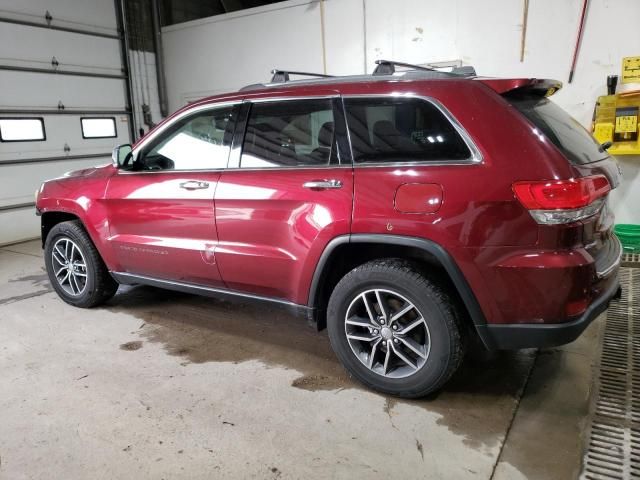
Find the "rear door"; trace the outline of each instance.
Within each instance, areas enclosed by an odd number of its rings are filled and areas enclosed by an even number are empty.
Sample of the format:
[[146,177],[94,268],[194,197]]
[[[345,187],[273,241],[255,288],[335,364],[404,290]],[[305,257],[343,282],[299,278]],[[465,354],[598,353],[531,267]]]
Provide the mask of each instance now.
[[302,304],[307,302],[308,289],[314,269],[323,250],[331,239],[350,232],[353,185],[352,170],[340,100],[336,93],[324,96],[300,99],[284,99],[246,102],[240,121],[246,124],[246,130],[236,134],[229,167],[221,174],[215,196],[219,244],[216,255],[221,274],[227,287],[260,295],[285,299]]
[[209,286],[222,286],[215,256],[217,237],[215,221],[214,194],[217,182],[228,161],[238,105],[227,105],[201,109],[178,120],[137,149],[134,162],[129,170],[122,169],[109,180],[105,201],[108,209],[110,240],[122,272]]

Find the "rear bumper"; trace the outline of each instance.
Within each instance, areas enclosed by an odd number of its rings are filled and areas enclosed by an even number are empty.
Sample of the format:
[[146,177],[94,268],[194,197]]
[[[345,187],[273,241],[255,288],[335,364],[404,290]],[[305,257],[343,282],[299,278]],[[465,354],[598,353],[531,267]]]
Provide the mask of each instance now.
[[552,347],[569,343],[575,340],[589,325],[595,319],[608,308],[609,303],[613,298],[617,298],[620,292],[620,285],[616,275],[616,279],[608,287],[587,309],[579,318],[568,322],[548,324],[496,324],[480,325],[476,326],[479,334],[487,346],[492,349],[514,349]]

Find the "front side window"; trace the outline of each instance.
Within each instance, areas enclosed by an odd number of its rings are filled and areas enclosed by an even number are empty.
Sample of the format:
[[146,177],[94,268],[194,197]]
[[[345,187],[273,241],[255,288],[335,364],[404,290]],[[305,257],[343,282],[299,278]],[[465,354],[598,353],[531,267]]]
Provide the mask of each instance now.
[[188,117],[178,122],[146,148],[136,163],[135,168],[139,170],[186,170],[219,169],[226,168],[235,124],[235,107],[226,107],[213,110],[208,110]]
[[349,131],[355,163],[382,163],[436,161],[461,161],[470,159],[472,155],[468,147],[449,119],[433,103],[417,98],[374,97],[376,98],[345,98],[345,106]]
[[0,141],[5,142],[36,141],[42,141],[46,140],[43,118],[0,118]]
[[240,168],[296,167],[300,166],[322,166],[337,162],[337,153],[334,132],[334,119],[331,99],[308,99],[252,104],[245,135],[240,163]]

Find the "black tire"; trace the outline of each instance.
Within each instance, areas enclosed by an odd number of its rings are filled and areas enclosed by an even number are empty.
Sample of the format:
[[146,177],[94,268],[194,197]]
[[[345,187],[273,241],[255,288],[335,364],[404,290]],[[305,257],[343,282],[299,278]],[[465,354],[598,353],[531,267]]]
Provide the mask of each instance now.
[[[91,308],[102,304],[116,293],[118,284],[110,275],[95,246],[79,221],[66,221],[55,225],[50,231],[45,241],[44,253],[46,268],[51,285],[63,301],[71,305],[82,308]],[[86,265],[83,270],[86,275],[86,279],[83,290],[75,296],[65,289],[56,276],[56,270],[54,264],[53,250],[58,241],[70,240],[80,251]],[[57,271],[61,265],[56,264]]]
[[[460,365],[464,356],[464,345],[458,305],[434,279],[427,278],[408,262],[400,259],[383,259],[365,263],[346,274],[336,286],[330,298],[327,311],[327,324],[330,341],[336,354],[349,373],[366,386],[383,393],[406,398],[422,397],[442,387]],[[352,302],[356,302],[361,294],[374,289],[381,289],[398,293],[416,307],[414,319],[419,317],[419,312],[425,320],[425,337],[430,338],[428,354],[425,346],[426,360],[417,359],[415,363],[424,362],[416,371],[401,378],[390,378],[367,367],[350,346],[346,331],[346,314]],[[381,342],[392,342],[382,338],[382,330],[373,330],[380,333]],[[367,356],[386,355],[386,347],[384,352]],[[379,313],[379,308],[374,301],[372,305]],[[400,364],[400,368],[409,369],[406,365]],[[368,341],[357,345],[369,345]],[[388,327],[385,333],[390,334]],[[390,310],[388,318],[392,317]],[[393,342],[398,342],[394,336]]]

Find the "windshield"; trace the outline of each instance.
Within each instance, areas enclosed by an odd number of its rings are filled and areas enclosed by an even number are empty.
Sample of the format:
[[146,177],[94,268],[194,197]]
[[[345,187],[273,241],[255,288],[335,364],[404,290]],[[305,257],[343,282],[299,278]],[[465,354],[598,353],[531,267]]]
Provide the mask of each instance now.
[[526,117],[574,164],[585,164],[595,162],[608,157],[606,152],[583,126],[566,112],[547,98],[534,96],[506,96],[507,100]]

